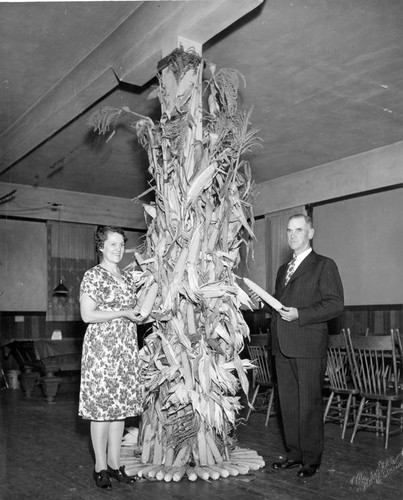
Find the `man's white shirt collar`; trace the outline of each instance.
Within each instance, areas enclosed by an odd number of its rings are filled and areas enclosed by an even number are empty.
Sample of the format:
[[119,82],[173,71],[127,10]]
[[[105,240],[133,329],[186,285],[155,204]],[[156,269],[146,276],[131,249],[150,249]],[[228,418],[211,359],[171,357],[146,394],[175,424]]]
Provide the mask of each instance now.
[[295,256],[294,254],[294,257],[296,257],[295,265],[295,269],[299,266],[304,259],[312,252],[312,247],[309,247],[309,248],[299,254],[300,255]]

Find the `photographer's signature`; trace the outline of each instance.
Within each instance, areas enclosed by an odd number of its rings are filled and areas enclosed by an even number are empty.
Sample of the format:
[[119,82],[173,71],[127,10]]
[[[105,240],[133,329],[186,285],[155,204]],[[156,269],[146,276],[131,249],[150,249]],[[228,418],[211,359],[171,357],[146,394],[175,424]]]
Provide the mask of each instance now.
[[385,460],[378,462],[377,468],[373,471],[371,471],[367,474],[360,472],[350,480],[350,484],[357,486],[357,491],[364,492],[374,483],[377,484],[381,484],[384,478],[389,476],[398,470],[403,468],[403,451],[395,457],[391,457]]

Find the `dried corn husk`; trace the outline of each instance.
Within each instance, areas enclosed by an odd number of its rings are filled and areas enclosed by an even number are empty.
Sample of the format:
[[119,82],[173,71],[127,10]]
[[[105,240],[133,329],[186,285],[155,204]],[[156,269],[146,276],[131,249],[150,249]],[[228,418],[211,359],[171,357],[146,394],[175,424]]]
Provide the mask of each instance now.
[[[155,475],[157,479],[176,480],[186,475],[190,480],[224,477],[239,474],[247,465],[223,464],[229,459],[228,436],[241,406],[236,395],[240,386],[248,393],[248,381],[244,371],[253,365],[239,357],[249,332],[240,309],[242,305],[251,306],[251,301],[236,282],[235,272],[241,245],[253,240],[253,213],[250,201],[253,186],[248,163],[243,157],[257,141],[256,131],[249,128],[250,114],[237,109],[238,72],[234,70],[218,70],[210,64],[211,80],[202,83],[203,67],[209,64],[192,52],[179,49],[170,56],[168,65],[159,77],[159,89],[153,93],[159,97],[161,108],[161,119],[157,124],[146,118],[135,123],[138,139],[147,151],[155,195],[155,203],[145,205],[148,227],[143,248],[134,255],[144,274],[140,281],[144,289],[158,282],[158,292],[150,311],[157,320],[141,352],[146,393],[141,435],[143,462],[164,465]],[[110,123],[101,119],[97,130],[107,129]],[[108,110],[108,118],[113,121],[119,115]],[[170,319],[164,321],[159,318],[168,313]],[[208,98],[202,102],[202,92],[206,92]],[[139,306],[148,299],[139,297]],[[203,121],[203,102],[207,103]]]

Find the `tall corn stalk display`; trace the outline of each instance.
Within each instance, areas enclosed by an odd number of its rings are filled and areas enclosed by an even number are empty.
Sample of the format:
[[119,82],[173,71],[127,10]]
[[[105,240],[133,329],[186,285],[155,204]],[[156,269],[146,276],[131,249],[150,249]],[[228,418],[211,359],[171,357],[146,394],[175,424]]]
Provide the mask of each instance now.
[[[241,245],[253,239],[253,215],[250,201],[252,185],[249,164],[243,157],[257,141],[256,130],[249,129],[249,114],[238,109],[237,99],[240,74],[234,70],[216,68],[191,51],[177,49],[167,59],[167,64],[151,97],[158,97],[161,105],[161,119],[157,124],[145,116],[134,124],[140,144],[147,150],[156,201],[144,206],[149,229],[143,246],[135,255],[142,271],[141,278],[143,285],[138,301],[143,315],[153,314],[156,320],[141,352],[145,368],[145,407],[141,428],[141,456],[136,457],[124,446],[122,460],[128,473],[165,480],[179,480],[186,475],[190,480],[226,477],[262,467],[264,461],[255,451],[237,448],[230,437],[236,422],[236,416],[241,407],[238,395],[240,387],[248,394],[247,369],[252,366],[249,361],[239,358],[249,331],[240,309],[241,305],[250,305],[249,298],[237,284],[234,272],[238,264]],[[93,116],[91,123],[96,130],[103,133],[123,113],[132,113],[128,108],[115,109],[105,108]],[[203,73],[208,73],[208,80],[203,80]]]

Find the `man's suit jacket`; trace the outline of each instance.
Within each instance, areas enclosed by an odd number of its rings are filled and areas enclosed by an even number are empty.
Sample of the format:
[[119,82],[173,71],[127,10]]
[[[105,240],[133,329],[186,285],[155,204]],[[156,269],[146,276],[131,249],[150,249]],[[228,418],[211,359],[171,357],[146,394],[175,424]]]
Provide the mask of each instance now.
[[287,285],[283,285],[287,269],[287,263],[281,266],[278,271],[276,283],[275,296],[284,306],[298,308],[299,317],[296,321],[289,322],[283,321],[278,313],[274,313],[272,325],[272,343],[274,355],[279,348],[285,356],[299,358],[318,358],[326,356],[328,341],[328,328],[327,321],[340,315],[344,307],[344,300],[343,287],[337,267],[334,261],[327,257],[319,255],[312,251],[301,263],[295,271]]

